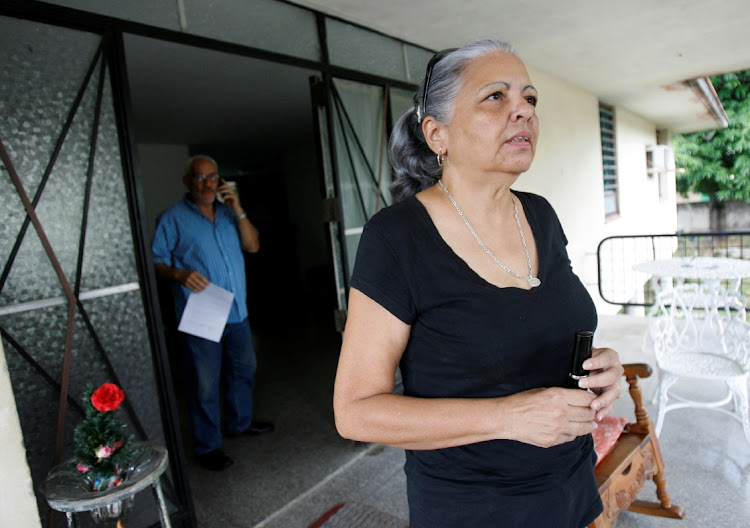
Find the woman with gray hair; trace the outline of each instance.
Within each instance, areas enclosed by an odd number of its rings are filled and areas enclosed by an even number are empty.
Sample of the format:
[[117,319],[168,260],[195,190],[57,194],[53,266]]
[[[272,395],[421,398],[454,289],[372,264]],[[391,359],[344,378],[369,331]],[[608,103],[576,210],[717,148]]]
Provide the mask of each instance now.
[[[570,267],[564,232],[549,202],[537,195],[511,190],[511,186],[532,163],[538,138],[537,93],[522,62],[509,44],[488,38],[435,55],[415,96],[414,108],[398,121],[391,138],[390,158],[396,174],[392,190],[398,202],[375,215],[363,230],[351,283],[349,310],[334,391],[335,422],[342,437],[405,448],[411,528],[526,527],[582,528],[603,511],[593,473],[596,459],[591,434],[619,397],[622,368],[615,350],[597,348],[583,366],[591,374],[573,383],[570,377],[575,332],[594,330],[598,319],[593,301]],[[400,364],[405,393],[394,395],[394,373]]]

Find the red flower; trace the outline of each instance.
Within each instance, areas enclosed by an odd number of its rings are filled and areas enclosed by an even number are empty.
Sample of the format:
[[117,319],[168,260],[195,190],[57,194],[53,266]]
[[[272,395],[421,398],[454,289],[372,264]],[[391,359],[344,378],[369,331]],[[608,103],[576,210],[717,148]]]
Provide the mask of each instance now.
[[124,399],[124,393],[117,385],[110,383],[105,383],[92,393],[91,398],[92,405],[99,411],[104,412],[117,410]]

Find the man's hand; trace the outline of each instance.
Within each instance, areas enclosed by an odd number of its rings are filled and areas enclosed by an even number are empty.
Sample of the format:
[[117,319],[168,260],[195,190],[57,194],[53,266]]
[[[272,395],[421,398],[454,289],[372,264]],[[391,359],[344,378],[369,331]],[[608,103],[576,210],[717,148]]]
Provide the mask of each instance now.
[[236,216],[240,216],[243,212],[237,192],[235,188],[223,179],[220,180],[220,185],[217,189],[217,191],[226,205],[232,209]]
[[200,292],[208,286],[210,282],[199,272],[192,270],[175,270],[175,279],[193,292]]

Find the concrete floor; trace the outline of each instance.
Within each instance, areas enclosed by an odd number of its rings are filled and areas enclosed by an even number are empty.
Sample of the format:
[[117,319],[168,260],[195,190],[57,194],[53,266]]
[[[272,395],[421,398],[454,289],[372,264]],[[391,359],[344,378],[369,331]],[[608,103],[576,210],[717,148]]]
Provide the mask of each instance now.
[[[260,419],[273,419],[277,426],[276,432],[262,437],[234,439],[226,442],[225,450],[236,459],[235,465],[222,473],[212,473],[197,467],[190,467],[191,483],[199,525],[203,528],[305,528],[330,508],[341,502],[358,501],[403,519],[408,519],[402,450],[375,445],[363,445],[343,440],[335,433],[330,400],[338,349],[338,337],[313,323],[298,332],[285,332],[283,336],[258,337],[259,375],[257,414]],[[626,512],[620,516],[617,528],[750,527],[750,447],[745,440],[741,426],[728,416],[707,410],[686,409],[671,412],[666,418],[660,440],[666,467],[667,488],[674,503],[683,507],[687,515],[683,521],[652,517]],[[597,331],[595,345],[616,348],[623,362],[647,362],[655,366],[653,357],[640,346],[646,323],[642,316],[603,316]],[[655,375],[642,382],[645,403],[652,419],[656,416],[651,400],[657,380]],[[617,404],[615,414],[632,417],[632,403],[625,396]],[[655,487],[649,481],[639,498],[656,501]],[[706,389],[692,386],[681,388],[686,391]]]

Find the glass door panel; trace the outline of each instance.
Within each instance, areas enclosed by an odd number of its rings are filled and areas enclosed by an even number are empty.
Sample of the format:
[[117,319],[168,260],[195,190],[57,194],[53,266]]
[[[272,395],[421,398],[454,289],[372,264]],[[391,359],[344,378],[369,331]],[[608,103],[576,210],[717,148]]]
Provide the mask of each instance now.
[[327,202],[331,212],[329,225],[336,277],[337,297],[339,301],[339,311],[346,312],[346,293],[364,223],[378,211],[392,202],[389,190],[391,173],[388,157],[389,90],[384,87],[340,79],[332,79],[329,90],[324,90],[324,80],[313,80],[313,94],[326,93],[325,100],[320,95],[312,97],[319,102],[316,107]]
[[[0,15],[0,140],[5,151],[0,162],[0,177],[6,190],[0,194],[0,213],[3,219],[0,240],[0,330],[35,491],[55,463],[73,456],[73,430],[83,418],[81,399],[88,385],[96,387],[105,382],[118,383],[127,397],[118,414],[133,439],[166,443],[162,408],[139,276],[111,82],[110,41],[100,35]],[[126,524],[135,528],[159,524],[159,515],[149,494],[140,494]],[[175,489],[175,464],[171,465],[162,482],[170,511],[189,509]],[[37,490],[40,517],[45,525],[50,517],[50,508]],[[82,527],[91,525],[90,515],[78,515]],[[28,210],[20,196],[27,195],[33,206]]]

